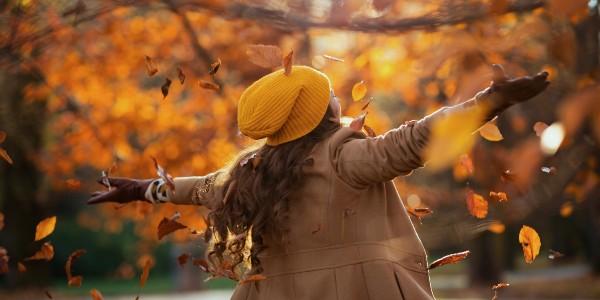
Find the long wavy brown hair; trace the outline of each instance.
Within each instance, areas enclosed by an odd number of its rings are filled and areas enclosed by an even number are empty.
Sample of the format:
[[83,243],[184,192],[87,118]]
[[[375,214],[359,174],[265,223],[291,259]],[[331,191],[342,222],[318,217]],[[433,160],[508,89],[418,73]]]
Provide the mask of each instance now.
[[275,146],[270,146],[265,144],[258,148],[243,152],[234,162],[229,171],[229,175],[224,184],[223,189],[227,191],[222,202],[209,213],[209,228],[204,239],[215,241],[213,249],[209,249],[209,257],[214,256],[223,261],[224,254],[228,256],[233,266],[240,264],[244,259],[244,248],[248,249],[247,244],[248,240],[243,238],[235,239],[235,243],[227,243],[223,237],[232,235],[241,236],[251,231],[251,247],[246,259],[250,262],[251,268],[250,273],[262,273],[258,254],[266,248],[264,236],[269,235],[269,240],[285,242],[290,194],[302,185],[303,173],[303,167],[308,163],[307,158],[314,146],[328,137],[340,128],[340,123],[335,121],[335,114],[330,106],[318,126],[308,134],[296,140]]

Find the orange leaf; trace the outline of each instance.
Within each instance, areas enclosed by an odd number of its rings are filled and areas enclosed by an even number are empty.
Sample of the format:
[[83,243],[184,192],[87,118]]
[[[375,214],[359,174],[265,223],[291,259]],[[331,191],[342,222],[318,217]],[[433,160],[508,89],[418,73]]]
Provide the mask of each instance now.
[[484,124],[479,130],[480,135],[487,140],[492,141],[499,141],[503,139],[503,137],[501,133],[496,125],[490,122]]
[[265,45],[260,44],[256,45],[252,45],[248,46],[246,53],[248,55],[250,62],[264,68],[272,68],[277,67],[281,65],[282,56],[282,52],[280,48],[276,46],[272,45]]
[[40,250],[36,252],[33,256],[26,258],[25,261],[34,260],[44,260],[51,261],[54,255],[54,249],[52,245],[48,242],[47,242],[42,245]]
[[65,265],[65,270],[67,275],[68,283],[69,286],[77,286],[77,287],[81,286],[81,283],[83,279],[82,276],[77,276],[73,277],[71,271],[72,265],[76,259],[86,253],[86,250],[82,249],[79,249],[70,254]]
[[443,257],[431,263],[428,269],[431,270],[440,266],[457,263],[465,259],[470,254],[469,250],[461,252],[450,254]]
[[151,57],[147,56],[145,56],[145,60],[147,72],[148,76],[152,76],[156,74],[158,72],[158,68],[155,65]]
[[216,74],[220,67],[222,62],[221,61],[219,57],[216,62],[215,62],[210,65],[209,74],[212,75]]
[[2,148],[0,148],[0,156],[6,161],[10,164],[13,164],[13,160],[12,159],[6,150]]
[[165,78],[165,81],[161,87],[161,91],[163,95],[163,99],[165,99],[169,92],[170,86],[172,82],[170,78]]
[[10,258],[7,253],[7,251],[5,248],[1,247],[0,248],[0,274],[4,274],[9,272],[9,268],[8,263]]
[[533,127],[533,129],[535,132],[536,136],[541,136],[543,132],[548,126],[546,123],[542,122],[536,122]]
[[239,284],[242,284],[250,282],[263,280],[267,277],[261,274],[253,274],[255,275],[251,275],[242,280],[239,281]]
[[187,262],[190,256],[188,253],[184,253],[177,257],[177,258],[179,266],[183,267]]
[[519,243],[521,243],[526,264],[527,263],[532,263],[538,254],[541,246],[541,241],[539,236],[537,232],[533,228],[523,225],[519,233]]
[[282,64],[283,64],[284,72],[285,75],[288,76],[291,74],[294,56],[293,53],[294,53],[292,49],[283,59]]
[[38,241],[48,236],[54,231],[56,223],[56,216],[52,216],[41,221],[37,224],[36,228],[35,241]]
[[185,74],[181,68],[179,67],[177,67],[178,77],[179,80],[182,85],[184,84],[186,78]]
[[477,218],[481,219],[486,217],[488,212],[488,202],[480,195],[470,190],[467,193],[466,202],[469,213]]
[[146,283],[149,276],[149,272],[151,267],[152,267],[152,260],[148,258],[145,261],[142,272],[140,276],[140,287],[144,287]]
[[18,271],[21,273],[23,273],[27,271],[27,269],[25,265],[23,263],[19,262],[17,264]]
[[474,166],[472,160],[468,154],[462,154],[454,165],[453,171],[453,175],[456,180],[462,180],[472,175],[474,171]]
[[156,159],[157,158],[151,157],[154,163],[155,168],[158,176],[162,178],[166,184],[169,189],[174,192],[175,190],[175,184],[173,178],[162,166],[158,164],[158,163]]
[[158,227],[158,239],[160,240],[165,236],[173,232],[178,230],[187,228],[188,227],[174,220],[166,218],[163,218],[159,224]]
[[203,88],[204,89],[208,89],[213,90],[218,92],[220,89],[219,85],[216,84],[208,81],[203,80],[199,80],[198,83],[199,87]]
[[508,199],[506,193],[502,192],[496,192],[490,191],[489,195],[491,199],[495,200],[499,202],[503,202],[508,201]]
[[564,203],[563,203],[560,208],[560,215],[565,218],[569,217],[573,212],[574,206],[573,208],[573,203],[569,201],[568,201]]
[[4,227],[4,214],[0,212],[0,232]]
[[500,234],[504,232],[505,230],[505,226],[503,223],[495,221],[490,224],[487,229],[492,232],[498,234]]
[[368,112],[365,112],[360,115],[352,120],[349,126],[352,129],[358,132],[360,132],[364,126],[365,120],[367,113]]
[[97,289],[93,289],[91,290],[90,291],[90,295],[91,295],[93,300],[102,300],[104,299],[101,293]]
[[352,97],[355,102],[358,101],[360,101],[366,95],[367,91],[367,87],[365,82],[361,80],[361,81],[355,84],[352,89]]
[[433,213],[433,212],[431,209],[427,208],[412,208],[410,207],[406,209],[409,213],[415,217],[416,217],[420,222],[422,218]]

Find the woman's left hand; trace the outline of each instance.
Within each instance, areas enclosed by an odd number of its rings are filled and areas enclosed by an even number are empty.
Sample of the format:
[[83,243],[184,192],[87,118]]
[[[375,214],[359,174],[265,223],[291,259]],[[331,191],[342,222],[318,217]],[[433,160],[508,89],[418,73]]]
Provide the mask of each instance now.
[[547,81],[548,73],[544,71],[540,72],[533,76],[528,76],[512,78],[507,76],[502,66],[497,64],[492,65],[494,76],[490,89],[490,93],[498,95],[501,106],[509,106],[526,101],[541,93],[551,82]]
[[[86,202],[89,204],[94,204],[110,202],[117,203],[126,203],[138,200],[149,202],[149,200],[145,198],[145,193],[152,180],[153,179],[137,180],[139,179],[122,178],[109,177],[98,180],[99,183],[109,188],[109,190],[104,192],[98,191],[93,193],[91,198]],[[103,179],[107,180],[106,183]]]

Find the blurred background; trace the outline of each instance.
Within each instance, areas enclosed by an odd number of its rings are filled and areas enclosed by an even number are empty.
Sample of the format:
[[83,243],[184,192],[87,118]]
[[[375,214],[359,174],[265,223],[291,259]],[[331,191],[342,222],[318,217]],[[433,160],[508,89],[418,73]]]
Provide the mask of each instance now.
[[[489,299],[493,296],[492,285],[503,282],[511,285],[499,291],[500,299],[600,299],[600,190],[598,182],[600,153],[599,12],[596,0],[450,0],[428,1],[406,0],[139,0],[6,0],[0,2],[0,138],[0,219],[0,299],[90,299],[90,290],[97,289],[108,299],[209,299],[228,299],[235,282],[223,279],[207,280],[204,272],[190,261],[202,255],[204,245],[199,236],[182,229],[159,241],[156,230],[161,219],[179,212],[181,223],[200,232],[205,227],[202,207],[143,204],[85,206],[90,193],[101,188],[94,181],[107,169],[112,175],[139,178],[156,177],[152,156],[174,176],[204,175],[221,167],[251,142],[239,134],[236,127],[236,102],[246,86],[272,70],[252,64],[246,50],[253,44],[278,45],[284,55],[294,49],[295,63],[311,65],[325,72],[331,79],[346,116],[355,117],[369,100],[367,123],[378,134],[443,107],[465,101],[490,83],[492,63],[502,64],[510,75],[521,76],[547,70],[552,83],[546,92],[526,103],[509,109],[494,122],[503,138],[474,135],[471,142],[462,143],[459,157],[451,156],[435,168],[424,168],[395,181],[407,208],[430,208],[434,213],[414,221],[428,252],[430,262],[450,253],[471,250],[467,260],[430,271],[434,293],[441,299]],[[524,224],[535,229],[541,238],[541,252],[532,264],[525,264],[518,233]],[[34,241],[37,222],[56,215],[55,232],[41,241]],[[471,191],[483,197],[487,204],[486,216],[475,217],[467,205]],[[53,244],[52,260],[27,260],[46,242]],[[367,95],[357,101],[352,98],[352,88],[362,80]],[[68,286],[66,272],[84,276],[81,286]],[[88,251],[65,270],[68,256],[79,248]],[[147,283],[140,288],[140,275],[145,265],[151,266]],[[505,192],[509,200],[501,202],[488,195],[492,192]],[[216,74],[209,74],[210,65],[220,59],[222,63]],[[183,253],[192,258],[182,266],[177,261]],[[202,88],[201,82],[215,83],[219,88]],[[433,153],[445,154],[443,147]]]

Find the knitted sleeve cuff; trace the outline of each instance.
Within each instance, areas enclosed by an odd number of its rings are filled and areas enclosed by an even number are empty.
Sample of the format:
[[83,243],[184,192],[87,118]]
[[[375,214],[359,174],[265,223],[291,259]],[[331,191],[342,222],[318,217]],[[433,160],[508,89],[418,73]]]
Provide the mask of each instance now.
[[160,203],[164,203],[169,201],[167,190],[167,186],[165,182],[161,177],[152,181],[146,190],[144,195],[147,200],[154,204]]

